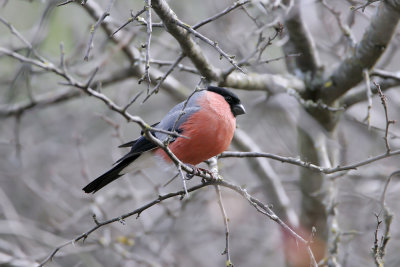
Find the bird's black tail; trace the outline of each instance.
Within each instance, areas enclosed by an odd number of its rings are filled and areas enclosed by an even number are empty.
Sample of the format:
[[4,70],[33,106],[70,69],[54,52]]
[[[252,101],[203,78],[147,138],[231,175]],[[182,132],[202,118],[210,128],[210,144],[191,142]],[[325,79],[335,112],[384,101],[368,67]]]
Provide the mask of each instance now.
[[140,155],[138,155],[135,157],[126,158],[119,162],[118,164],[108,171],[91,182],[82,189],[85,193],[94,193],[123,175],[119,173]]

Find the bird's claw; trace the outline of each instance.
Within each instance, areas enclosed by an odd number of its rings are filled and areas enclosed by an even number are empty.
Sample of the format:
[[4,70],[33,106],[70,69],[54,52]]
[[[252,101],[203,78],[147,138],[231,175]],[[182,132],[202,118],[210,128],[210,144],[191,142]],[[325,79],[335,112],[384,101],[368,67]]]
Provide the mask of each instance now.
[[[219,175],[209,170],[202,168],[197,167],[193,165],[188,164],[186,164],[194,170],[190,173],[187,173],[186,176],[187,180],[189,180],[193,178],[195,176],[199,176],[202,174],[209,174],[213,180],[218,180],[220,179]],[[203,177],[202,182],[203,180],[205,181]]]

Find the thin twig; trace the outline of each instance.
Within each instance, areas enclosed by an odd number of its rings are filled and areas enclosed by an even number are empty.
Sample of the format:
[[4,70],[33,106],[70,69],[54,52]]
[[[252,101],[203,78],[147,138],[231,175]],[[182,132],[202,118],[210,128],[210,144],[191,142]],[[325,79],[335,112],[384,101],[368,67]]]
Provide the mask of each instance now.
[[250,2],[249,0],[242,1],[238,0],[239,1],[234,2],[232,6],[228,7],[222,11],[213,16],[202,21],[194,25],[192,28],[195,29],[199,28],[210,22],[215,20],[227,14],[233,10],[246,4]]
[[354,11],[356,11],[360,9],[363,11],[361,12],[364,12],[366,8],[367,7],[375,2],[381,1],[379,0],[367,0],[367,3],[364,4],[357,7],[354,7],[354,6],[350,8]]
[[380,225],[382,222],[377,214],[375,214],[376,220],[377,220],[377,224],[374,233],[374,244],[373,249],[372,249],[375,262],[376,266],[379,267],[383,267],[384,265],[383,261],[382,260],[379,256],[378,233]]
[[[184,174],[183,173],[182,168],[180,164],[178,164],[177,169],[178,167],[179,174],[181,178],[183,186],[183,187],[185,194],[184,196],[188,198],[189,196],[186,183],[186,178]],[[182,196],[183,198],[183,195]]]
[[[268,46],[272,45],[272,41],[276,39],[282,31],[283,29],[282,25],[278,23],[278,24],[275,28],[274,26],[275,32],[273,36],[269,36],[267,41],[266,41],[264,45],[263,43],[265,39],[262,32],[259,33],[259,36],[255,50],[251,53],[245,58],[238,62],[239,67],[240,66],[251,65],[250,60],[257,54],[259,55],[258,56],[256,60],[256,64],[261,63],[259,64],[268,63],[267,61],[263,62],[259,62],[259,58],[260,59],[263,52]],[[233,65],[232,67],[225,71],[224,72],[222,76],[224,81],[235,69]]]
[[68,0],[59,4],[57,4],[57,7],[63,6],[76,1],[78,0]]
[[107,8],[101,16],[93,26],[91,27],[90,34],[89,42],[87,48],[84,58],[85,61],[88,61],[90,52],[93,47],[93,41],[95,33],[97,29],[105,19],[106,17],[110,15],[110,11],[115,0],[110,0],[109,4]]
[[293,89],[289,88],[287,91],[288,95],[290,95],[296,98],[297,101],[306,108],[313,108],[330,111],[331,112],[341,112],[345,110],[345,108],[343,107],[334,107],[330,106],[325,103],[323,103],[321,99],[318,99],[317,102],[314,101],[310,99],[305,100],[299,93],[299,92]]
[[[149,99],[153,94],[158,93],[160,87],[165,80],[185,57],[185,54],[181,53],[177,59],[174,62],[168,69],[164,75],[160,78],[156,85],[152,90],[146,97],[143,101],[142,103],[143,103]],[[150,62],[146,62],[147,65]]]
[[381,154],[353,164],[331,168],[322,167],[308,162],[303,161],[297,158],[280,156],[273,154],[269,153],[255,152],[231,152],[229,151],[221,153],[218,158],[235,157],[241,158],[244,157],[263,157],[268,158],[286,163],[288,163],[309,169],[314,171],[321,172],[326,174],[330,174],[342,171],[354,170],[360,167],[379,160],[390,157],[400,154],[400,148],[399,150],[395,150]]
[[0,15],[0,22],[2,22],[5,26],[9,28],[10,32],[14,35],[25,44],[28,48],[40,61],[44,62],[48,61],[46,59],[39,55],[35,48],[33,47],[31,43],[22,36],[17,29],[13,26],[6,20],[2,17]]
[[217,185],[215,185],[215,189],[218,197],[218,202],[222,215],[224,223],[225,229],[225,248],[223,252],[222,251],[222,255],[226,255],[226,266],[229,267],[233,267],[233,265],[230,257],[229,242],[229,220],[226,213],[222,200],[222,195],[220,189],[221,188]]
[[377,76],[386,79],[391,79],[395,80],[400,81],[400,73],[398,72],[395,73],[384,70],[378,69],[374,69],[374,70],[370,72],[370,76]]
[[194,91],[188,96],[183,105],[179,115],[175,121],[173,127],[172,126],[172,131],[175,131],[179,121],[184,114],[185,114],[185,110],[189,101],[193,95],[201,90],[200,87],[200,86],[204,81],[204,77],[201,77],[199,82]]
[[136,18],[144,12],[147,10],[144,8],[140,10],[139,10],[134,16],[131,10],[131,16],[126,23],[125,23],[116,30],[109,36],[112,37],[118,32],[132,22],[136,20]]
[[381,199],[380,201],[382,206],[386,205],[385,202],[386,193],[390,182],[393,176],[399,175],[400,174],[400,170],[398,170],[390,174],[385,183],[383,193],[382,191]]
[[340,29],[342,32],[342,37],[346,38],[348,40],[350,47],[354,47],[356,43],[356,40],[354,36],[351,31],[349,26],[343,23],[340,17],[341,13],[338,11],[337,11],[332,7],[324,0],[321,0],[322,5],[334,16]]
[[125,112],[140,96],[145,91],[143,90],[142,90],[136,94],[129,102],[130,103],[126,104],[124,108],[123,109]]
[[145,0],[146,6],[145,4],[146,13],[146,17],[147,23],[146,27],[147,31],[146,50],[145,63],[145,71],[142,77],[142,79],[141,77],[138,82],[139,84],[144,80],[148,81],[147,82],[147,94],[149,95],[151,81],[149,71],[150,65],[149,60],[150,62],[150,49],[152,33],[152,27],[151,6],[151,0]]
[[86,83],[82,83],[77,81],[71,76],[67,73],[54,65],[53,63],[49,62],[44,63],[37,60],[25,57],[19,54],[5,48],[0,47],[0,53],[3,53],[18,60],[22,62],[28,63],[35,66],[40,68],[54,73],[64,78],[67,82],[63,83],[64,85],[73,86],[80,89],[88,95],[92,96],[97,98],[103,102],[112,110],[118,113],[124,117],[128,121],[137,123],[141,127],[144,132],[159,132],[164,133],[170,135],[174,137],[179,137],[188,138],[180,134],[151,127],[146,123],[139,117],[130,115],[126,110],[115,103],[105,95],[93,89],[89,86],[93,78],[97,71],[95,71]]
[[237,65],[237,64],[234,60],[235,56],[233,56],[229,55],[220,48],[217,42],[213,41],[201,34],[195,30],[190,26],[184,23],[177,19],[176,22],[177,25],[185,29],[194,35],[217,50],[222,57],[224,57],[237,69],[243,73],[246,73],[241,67]]
[[383,93],[380,87],[380,85],[375,82],[374,83],[374,84],[377,88],[378,93],[381,99],[381,102],[384,108],[386,123],[386,125],[384,139],[387,151],[387,153],[390,153],[391,149],[389,144],[388,139],[389,128],[390,124],[394,124],[395,122],[395,120],[389,120],[388,113],[387,103],[387,99],[385,95]]
[[298,57],[302,55],[300,53],[296,53],[294,54],[289,54],[282,56],[266,60],[262,61],[260,61],[255,65],[265,64],[269,64],[271,62],[278,61],[284,59],[286,59],[292,57]]
[[[268,206],[252,196],[244,189],[232,183],[219,179],[213,179],[209,173],[198,173],[198,175],[206,180],[205,182],[187,189],[187,192],[192,192],[201,188],[212,185],[217,185],[232,189],[246,199],[255,209],[280,225],[288,234],[299,242],[305,245],[310,256],[312,266],[317,267],[314,256],[307,241],[299,235],[279,218]],[[39,267],[43,266],[53,259],[56,254],[64,247],[68,245],[73,244],[81,240],[86,240],[93,232],[106,225],[116,222],[124,222],[125,219],[134,215],[139,217],[142,212],[155,205],[165,200],[178,196],[182,196],[185,194],[185,190],[181,190],[176,192],[163,195],[161,195],[156,199],[130,212],[114,218],[101,222],[97,221],[96,225],[84,233],[71,240],[64,243],[53,250],[39,265]],[[189,168],[183,164],[181,169],[185,170]]]
[[[184,71],[198,75],[199,73],[199,71],[195,68],[183,65],[184,64],[179,64],[175,67],[178,68],[180,71]],[[161,67],[164,66],[170,66],[174,64],[175,64],[176,61],[169,61],[157,60],[151,59],[149,63],[151,64],[155,64]]]

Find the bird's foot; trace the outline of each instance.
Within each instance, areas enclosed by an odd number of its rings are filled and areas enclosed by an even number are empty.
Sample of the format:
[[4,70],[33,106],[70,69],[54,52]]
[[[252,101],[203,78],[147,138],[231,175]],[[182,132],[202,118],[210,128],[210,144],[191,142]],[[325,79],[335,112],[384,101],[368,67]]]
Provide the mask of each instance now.
[[213,180],[218,180],[220,179],[219,175],[207,169],[201,168],[198,167],[190,164],[186,164],[193,169],[192,173],[188,173],[186,174],[187,180],[189,180],[193,178],[194,176],[198,176],[202,174],[209,174]]

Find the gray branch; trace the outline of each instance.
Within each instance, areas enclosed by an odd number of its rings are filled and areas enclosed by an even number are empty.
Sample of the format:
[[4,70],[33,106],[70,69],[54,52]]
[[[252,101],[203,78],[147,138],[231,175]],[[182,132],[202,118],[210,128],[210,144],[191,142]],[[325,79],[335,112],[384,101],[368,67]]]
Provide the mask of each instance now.
[[363,80],[363,70],[372,68],[386,49],[394,33],[400,17],[400,0],[392,0],[390,1],[381,1],[373,18],[369,26],[366,30],[361,41],[356,46],[354,52],[341,63],[333,72],[325,83],[325,87],[321,91],[321,97],[324,102],[328,104],[332,103],[349,90]]
[[[283,46],[285,54],[293,54],[300,53],[300,56],[286,59],[287,65],[290,71],[293,73],[299,68],[302,72],[306,72],[310,71],[314,73],[318,67],[318,61],[315,46],[312,38],[306,27],[302,21],[301,17],[300,8],[300,1],[293,1],[293,4],[288,13],[284,22],[285,28],[289,37],[289,41]],[[284,1],[287,2],[292,2],[292,1]]]

